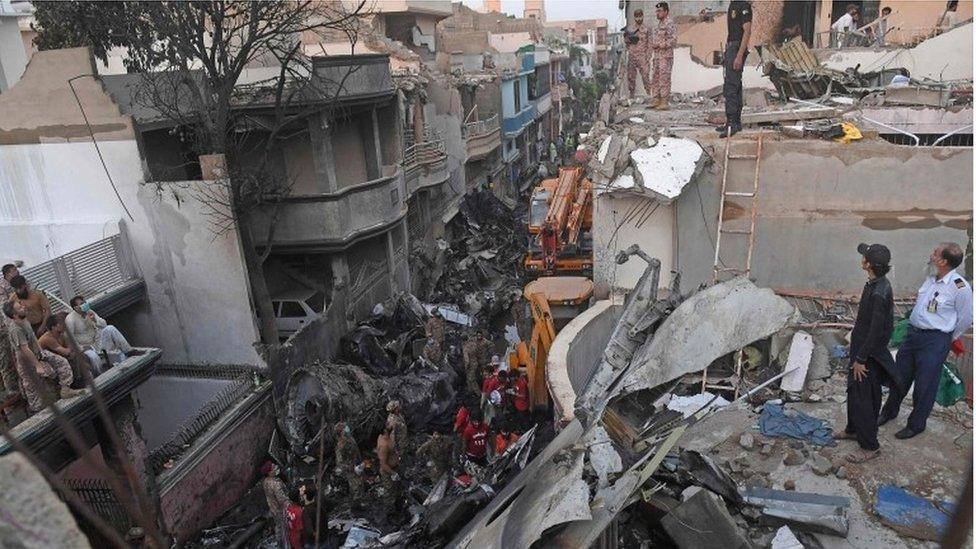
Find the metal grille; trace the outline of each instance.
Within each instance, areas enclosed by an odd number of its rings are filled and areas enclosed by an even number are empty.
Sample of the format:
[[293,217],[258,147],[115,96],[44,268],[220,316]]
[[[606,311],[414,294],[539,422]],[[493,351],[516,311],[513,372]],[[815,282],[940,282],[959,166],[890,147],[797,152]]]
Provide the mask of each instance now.
[[[116,495],[107,482],[101,479],[66,479],[65,484],[74,491],[85,504],[100,517],[106,521],[114,529],[124,535],[134,524],[125,507],[119,501]],[[90,538],[95,534],[99,535],[94,527],[85,521],[81,521],[80,525],[85,534]]]
[[[952,135],[942,134],[915,134],[919,139],[919,146],[937,146],[960,147],[973,147],[973,133],[957,133]],[[880,135],[883,139],[894,144],[901,145],[915,145],[914,139],[910,135],[885,133]]]
[[[73,296],[81,294],[90,299],[100,294],[107,293],[129,282],[139,278],[129,266],[124,249],[121,235],[114,235],[48,261],[23,270],[23,274],[34,288],[43,290],[66,302]],[[66,309],[58,300],[52,300],[52,312],[59,312]]]
[[467,123],[462,128],[462,134],[464,138],[468,138],[482,136],[499,129],[499,116],[496,114],[484,120]]

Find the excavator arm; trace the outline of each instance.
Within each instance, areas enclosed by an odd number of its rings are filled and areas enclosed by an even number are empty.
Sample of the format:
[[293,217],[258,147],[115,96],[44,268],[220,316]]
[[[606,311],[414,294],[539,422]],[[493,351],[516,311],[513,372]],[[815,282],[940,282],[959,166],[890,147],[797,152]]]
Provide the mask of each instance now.
[[545,376],[545,366],[549,351],[556,334],[555,326],[547,299],[542,293],[535,293],[527,296],[530,311],[533,321],[532,331],[528,341],[519,342],[509,360],[511,366],[524,369],[528,382],[530,404],[532,408],[542,408],[548,406],[549,399]]

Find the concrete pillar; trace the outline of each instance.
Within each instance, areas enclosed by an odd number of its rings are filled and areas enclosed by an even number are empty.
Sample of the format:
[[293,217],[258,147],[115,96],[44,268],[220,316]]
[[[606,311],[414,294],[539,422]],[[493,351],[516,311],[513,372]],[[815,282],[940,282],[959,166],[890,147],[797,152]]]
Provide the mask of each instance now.
[[136,411],[136,404],[133,396],[129,394],[111,407],[109,411],[116,432],[122,447],[115,446],[100,420],[95,420],[96,434],[106,465],[115,472],[124,483],[128,482],[123,463],[127,462],[132,468],[143,492],[148,497],[150,520],[157,520],[160,530],[164,528],[161,518],[159,495],[156,483],[156,477],[149,462],[149,452],[147,444],[142,434]]
[[424,141],[424,126],[423,107],[421,102],[416,98],[412,105],[413,109],[413,128],[415,143],[420,143]]
[[[407,227],[407,220],[405,215],[401,223],[402,241],[405,259],[403,269],[405,279],[403,282],[403,287],[408,291],[412,290],[410,271],[409,267],[407,263],[407,259],[409,256],[409,239]],[[430,223],[425,224],[425,228],[430,228]],[[427,235],[429,231],[425,229],[425,235]]]
[[368,180],[375,180],[382,176],[382,154],[376,109],[371,109],[369,117],[361,120],[361,130],[367,175]]
[[344,252],[340,252],[335,254],[330,255],[330,261],[333,279],[332,283],[334,288],[346,287],[347,288],[352,284],[351,277],[346,256]]
[[394,260],[394,248],[393,231],[392,228],[386,232],[387,250],[387,259],[390,291],[391,295],[397,292],[398,288],[396,280],[396,266]]
[[313,164],[317,182],[325,192],[335,192],[338,188],[335,166],[335,157],[332,139],[333,135],[332,122],[323,111],[308,118],[309,130],[312,150]]

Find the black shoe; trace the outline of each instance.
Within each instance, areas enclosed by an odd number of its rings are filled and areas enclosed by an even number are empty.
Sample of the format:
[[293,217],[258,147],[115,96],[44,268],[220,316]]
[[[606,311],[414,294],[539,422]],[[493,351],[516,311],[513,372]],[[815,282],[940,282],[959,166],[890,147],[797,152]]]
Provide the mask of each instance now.
[[905,427],[905,428],[897,432],[894,436],[898,439],[908,439],[912,438],[916,436],[921,433],[913,430],[909,427]]
[[741,125],[735,124],[729,126],[723,126],[715,129],[719,134],[724,137],[730,137],[738,133],[742,130]]
[[891,421],[895,417],[891,417],[883,414],[879,416],[878,422],[878,426],[880,427]]

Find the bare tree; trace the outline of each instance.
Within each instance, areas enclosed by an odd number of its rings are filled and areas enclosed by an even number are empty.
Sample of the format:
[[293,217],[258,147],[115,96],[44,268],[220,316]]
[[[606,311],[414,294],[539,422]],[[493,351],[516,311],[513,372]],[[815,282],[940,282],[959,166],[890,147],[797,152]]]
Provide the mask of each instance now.
[[[226,172],[224,179],[205,183],[196,193],[216,237],[236,230],[240,239],[264,345],[279,342],[275,318],[263,267],[268,256],[280,199],[290,193],[291,183],[275,160],[276,149],[298,122],[318,111],[334,109],[353,67],[340,77],[328,80],[316,74],[302,44],[319,41],[327,34],[346,38],[354,48],[365,11],[365,0],[354,3],[338,0],[212,1],[115,2],[110,15],[124,19],[98,32],[76,33],[102,53],[115,46],[126,47],[126,68],[145,75],[136,100],[155,110],[162,119],[189,132],[198,155],[224,155]],[[256,215],[270,215],[267,243],[261,251],[251,229]],[[43,15],[47,21],[72,17],[73,9],[41,6],[54,12]],[[88,17],[104,3],[86,4],[71,2]],[[61,35],[46,42],[63,45],[72,39]],[[70,25],[51,23],[51,28],[63,33]],[[261,74],[256,81],[250,77],[256,72]]]

